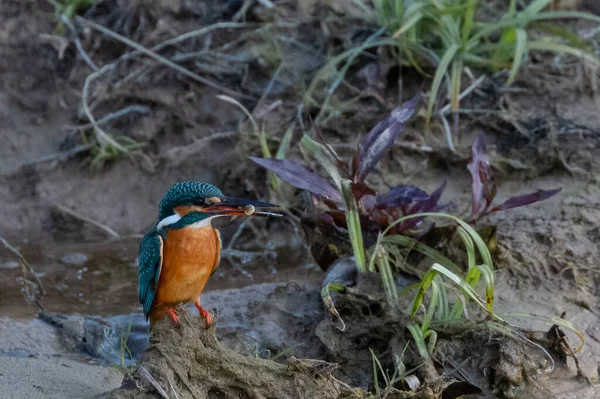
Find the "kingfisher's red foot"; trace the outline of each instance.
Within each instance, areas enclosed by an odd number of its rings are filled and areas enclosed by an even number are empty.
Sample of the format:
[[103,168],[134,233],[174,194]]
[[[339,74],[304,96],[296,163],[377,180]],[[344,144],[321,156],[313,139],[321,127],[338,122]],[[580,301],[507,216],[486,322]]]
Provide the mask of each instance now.
[[179,317],[178,317],[176,309],[172,308],[167,308],[165,311],[166,314],[170,316],[176,326],[180,326]]
[[195,301],[195,305],[199,311],[200,314],[205,320],[207,327],[211,325],[212,321],[210,313],[202,307],[200,303],[200,299],[198,299]]

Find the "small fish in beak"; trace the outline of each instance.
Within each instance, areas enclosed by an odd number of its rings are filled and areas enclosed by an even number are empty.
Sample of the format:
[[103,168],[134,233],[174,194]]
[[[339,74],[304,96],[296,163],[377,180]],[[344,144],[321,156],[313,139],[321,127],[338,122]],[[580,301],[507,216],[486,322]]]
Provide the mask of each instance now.
[[256,208],[267,208],[278,207],[278,205],[259,201],[255,201],[246,199],[229,197],[218,198],[219,202],[215,199],[211,199],[212,204],[207,206],[202,209],[203,212],[213,213],[235,217],[240,216],[272,216],[279,217],[283,215],[277,213],[271,212],[257,211]]

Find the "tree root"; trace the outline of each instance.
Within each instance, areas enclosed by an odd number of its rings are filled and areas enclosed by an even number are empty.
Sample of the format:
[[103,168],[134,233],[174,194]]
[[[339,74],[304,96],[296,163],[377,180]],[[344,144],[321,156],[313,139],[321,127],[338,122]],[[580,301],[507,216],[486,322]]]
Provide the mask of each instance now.
[[[223,346],[217,341],[215,323],[206,329],[203,319],[196,316],[189,316],[190,323],[183,321],[179,329],[167,321],[159,322],[153,330],[150,339],[150,344],[133,375],[125,380],[122,387],[110,393],[108,397],[113,399],[161,397],[153,385],[142,374],[140,369],[142,365],[165,391],[172,393],[172,397],[201,399],[226,398],[263,398],[267,399],[306,398],[360,398],[365,396],[361,390],[354,390],[332,376],[332,371],[337,366],[321,361],[290,358],[285,365],[264,359],[243,356]],[[185,314],[185,310],[181,309],[179,314]]]

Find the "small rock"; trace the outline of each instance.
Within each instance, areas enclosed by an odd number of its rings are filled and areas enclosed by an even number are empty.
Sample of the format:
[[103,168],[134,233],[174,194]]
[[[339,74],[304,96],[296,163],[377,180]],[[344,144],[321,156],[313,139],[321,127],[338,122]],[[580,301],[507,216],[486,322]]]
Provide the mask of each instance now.
[[61,262],[68,264],[76,265],[79,266],[83,265],[88,262],[88,256],[84,254],[80,253],[72,253],[66,255],[61,258]]
[[19,263],[15,261],[7,261],[9,262],[1,263],[0,265],[0,269],[13,269],[18,267],[19,265]]

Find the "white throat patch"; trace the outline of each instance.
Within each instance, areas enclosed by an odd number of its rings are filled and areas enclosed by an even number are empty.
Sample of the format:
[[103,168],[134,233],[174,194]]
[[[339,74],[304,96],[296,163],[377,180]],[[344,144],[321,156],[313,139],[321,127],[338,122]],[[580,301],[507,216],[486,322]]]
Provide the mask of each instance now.
[[157,230],[159,230],[165,227],[166,226],[173,224],[177,222],[181,219],[181,216],[177,213],[174,214],[163,219],[157,224]]
[[[182,217],[177,213],[174,214],[163,219],[156,226],[157,230],[163,229],[167,226],[177,223]],[[192,224],[187,227],[198,228],[211,227],[211,220],[217,217],[224,216],[228,215],[214,215]]]

